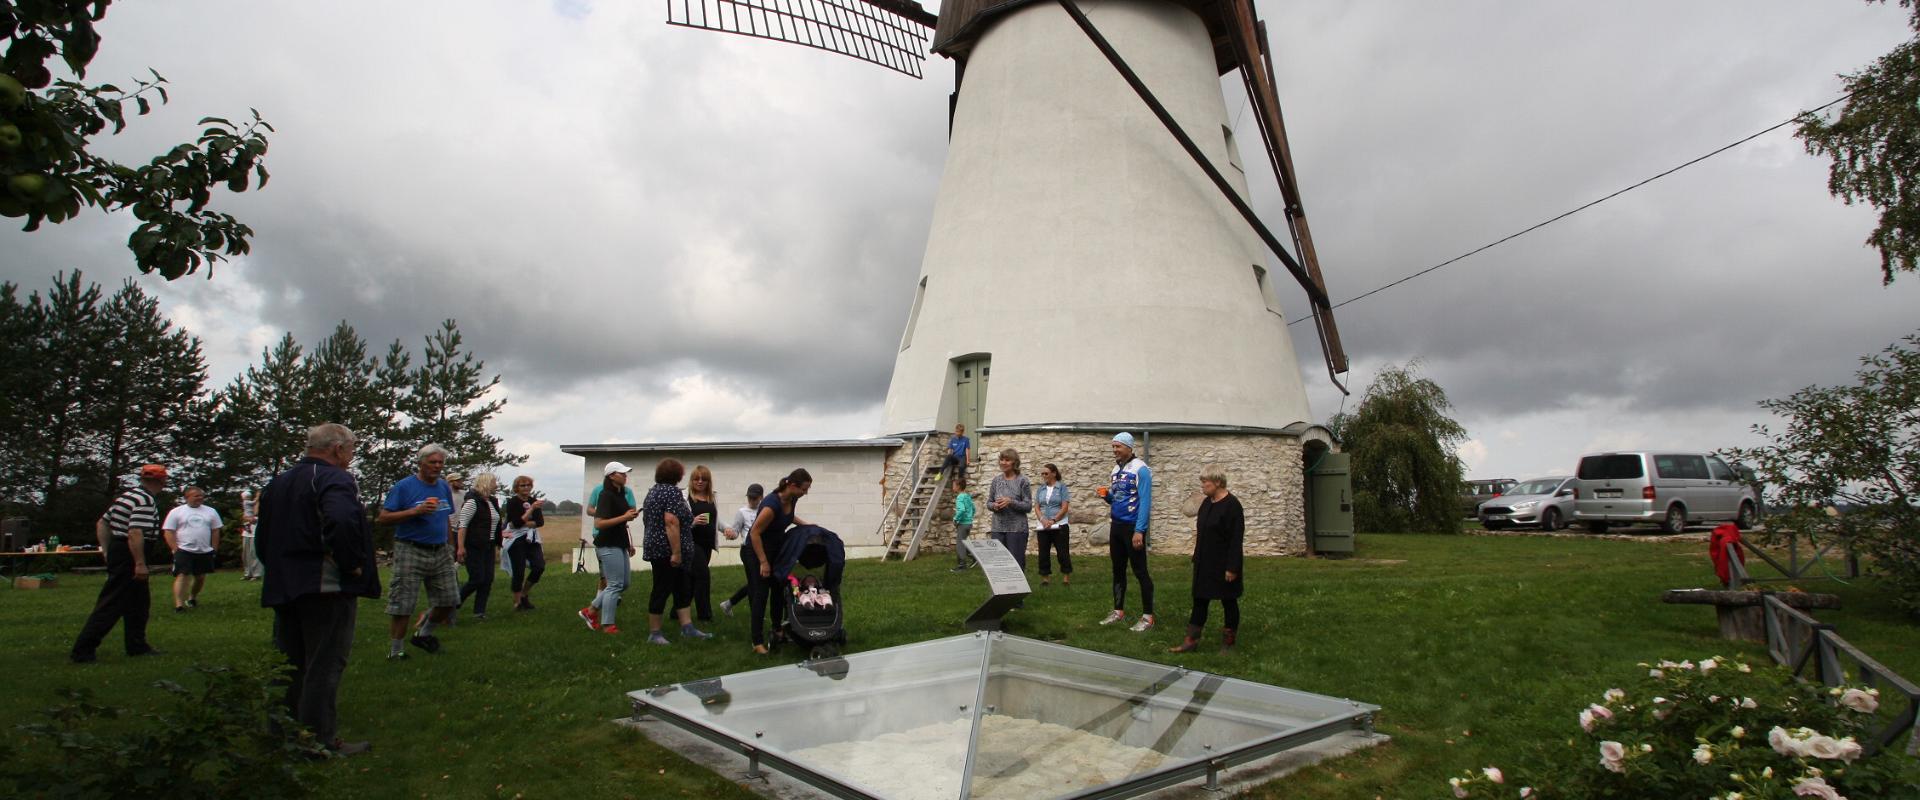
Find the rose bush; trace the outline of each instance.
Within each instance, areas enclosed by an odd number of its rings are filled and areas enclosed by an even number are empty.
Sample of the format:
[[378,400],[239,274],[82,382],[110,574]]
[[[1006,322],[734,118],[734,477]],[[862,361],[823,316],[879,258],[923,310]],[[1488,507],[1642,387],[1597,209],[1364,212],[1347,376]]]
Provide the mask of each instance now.
[[1716,656],[1698,661],[1640,663],[1643,676],[1631,684],[1608,689],[1571,718],[1578,728],[1565,747],[1535,759],[1540,763],[1509,767],[1485,766],[1449,779],[1447,787],[1454,798],[1712,798],[1716,800],[1920,798],[1920,763],[1892,748],[1867,758],[1862,743],[1881,724],[1879,691],[1865,687],[1826,687],[1798,682],[1785,670],[1769,664],[1757,666]]

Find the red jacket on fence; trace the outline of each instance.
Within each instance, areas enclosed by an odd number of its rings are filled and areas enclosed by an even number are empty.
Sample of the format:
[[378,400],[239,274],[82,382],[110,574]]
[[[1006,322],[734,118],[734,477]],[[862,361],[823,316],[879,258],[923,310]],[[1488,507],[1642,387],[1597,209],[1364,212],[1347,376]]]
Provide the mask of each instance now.
[[1728,585],[1732,577],[1727,550],[1728,543],[1734,544],[1735,553],[1743,566],[1745,562],[1744,548],[1739,530],[1734,524],[1728,523],[1717,526],[1711,533],[1709,549],[1715,572],[1723,586]]

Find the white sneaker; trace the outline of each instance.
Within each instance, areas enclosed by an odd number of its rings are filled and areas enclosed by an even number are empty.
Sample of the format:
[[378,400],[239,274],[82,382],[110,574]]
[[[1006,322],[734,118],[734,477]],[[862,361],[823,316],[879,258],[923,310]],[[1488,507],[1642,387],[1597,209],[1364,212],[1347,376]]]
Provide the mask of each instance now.
[[1154,619],[1153,615],[1142,615],[1139,619],[1129,630],[1136,633],[1140,633],[1150,630],[1154,627]]
[[720,610],[725,614],[731,617],[731,612],[733,605],[731,600],[723,600],[719,605]]
[[1118,622],[1123,622],[1125,618],[1124,612],[1119,610],[1114,610],[1097,624],[1104,626]]

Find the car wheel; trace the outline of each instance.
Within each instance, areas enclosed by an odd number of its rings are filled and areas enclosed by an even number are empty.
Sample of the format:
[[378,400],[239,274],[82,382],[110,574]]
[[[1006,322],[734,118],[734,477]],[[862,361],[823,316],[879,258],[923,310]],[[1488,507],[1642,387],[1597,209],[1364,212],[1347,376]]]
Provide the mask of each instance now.
[[1541,529],[1545,531],[1552,531],[1559,530],[1565,527],[1560,518],[1560,513],[1557,508],[1548,508],[1543,513],[1541,517]]
[[1753,504],[1743,502],[1740,507],[1738,514],[1734,522],[1736,526],[1739,530],[1749,530],[1753,528],[1756,521],[1756,516]]
[[1675,534],[1683,532],[1686,524],[1686,514],[1684,508],[1677,505],[1670,506],[1660,528],[1664,533]]
[[1608,522],[1589,522],[1587,525],[1589,532],[1596,534],[1603,534],[1607,532],[1609,528]]

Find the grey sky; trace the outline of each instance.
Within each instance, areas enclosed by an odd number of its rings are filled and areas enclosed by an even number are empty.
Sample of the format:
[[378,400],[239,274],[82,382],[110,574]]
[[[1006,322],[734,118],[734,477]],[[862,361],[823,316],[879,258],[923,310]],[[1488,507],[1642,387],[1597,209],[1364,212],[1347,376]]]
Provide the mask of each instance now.
[[[119,82],[151,65],[171,79],[174,102],[105,146],[130,158],[192,135],[195,118],[258,109],[276,125],[267,190],[219,200],[258,231],[253,255],[205,280],[138,279],[204,340],[220,384],[286,329],[310,343],[344,318],[374,342],[417,339],[449,315],[502,379],[510,403],[497,428],[549,488],[578,483],[578,461],[557,451],[564,442],[874,435],[942,164],[951,64],[934,57],[924,82],[814,50],[667,27],[656,4],[567,2],[314,3],[178,0],[114,5],[90,80]],[[1686,3],[1263,3],[1298,170],[1332,295],[1337,301],[1480,245],[1837,97],[1838,79],[1906,38],[1903,9],[1857,3],[1727,2]],[[1920,278],[1881,288],[1876,255],[1861,245],[1874,219],[1827,196],[1824,167],[1784,130],[1547,229],[1339,311],[1357,395],[1380,364],[1418,358],[1451,395],[1473,439],[1464,451],[1473,473],[1521,478],[1566,469],[1583,449],[1640,444],[1709,447],[1745,443],[1758,399],[1848,377],[1860,357],[1916,328]],[[134,272],[122,244],[131,220],[94,215],[34,235],[0,232],[0,277],[36,290],[70,267],[112,286]],[[1340,409],[1309,329],[1293,328],[1317,416]],[[1270,177],[1255,190],[1256,206],[1278,222]],[[1228,109],[1242,108],[1237,76],[1227,77]],[[1240,114],[1239,142],[1257,142],[1253,121]],[[1305,308],[1297,290],[1282,290],[1290,314]]]

